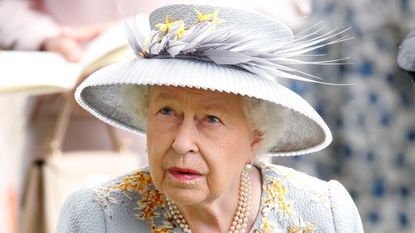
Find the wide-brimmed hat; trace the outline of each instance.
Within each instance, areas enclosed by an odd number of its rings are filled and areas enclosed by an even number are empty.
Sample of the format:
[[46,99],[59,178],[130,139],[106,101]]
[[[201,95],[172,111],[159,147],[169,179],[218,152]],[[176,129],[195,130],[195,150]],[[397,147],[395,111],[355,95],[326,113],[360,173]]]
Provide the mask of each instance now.
[[113,64],[96,71],[77,88],[75,95],[77,102],[96,117],[113,126],[137,133],[145,133],[145,127],[135,119],[143,119],[135,109],[134,103],[125,99],[132,85],[144,86],[153,85],[195,88],[235,94],[255,98],[272,103],[275,107],[288,109],[284,123],[286,127],[269,152],[275,155],[297,155],[319,151],[331,143],[332,137],[330,130],[316,111],[301,97],[278,82],[279,78],[285,78],[316,82],[315,76],[300,71],[290,66],[300,64],[330,63],[339,61],[304,61],[297,59],[308,52],[327,44],[343,41],[346,37],[334,39],[345,30],[339,27],[322,34],[316,33],[321,27],[312,28],[296,38],[287,26],[268,17],[245,11],[228,8],[198,5],[170,5],[152,11],[149,20],[153,33],[146,39],[137,29],[127,26],[127,38],[137,58],[132,60]]
[[405,38],[400,46],[397,58],[398,66],[406,72],[405,74],[409,76],[410,79],[411,77],[412,82],[415,83],[415,28],[408,33],[408,34]]

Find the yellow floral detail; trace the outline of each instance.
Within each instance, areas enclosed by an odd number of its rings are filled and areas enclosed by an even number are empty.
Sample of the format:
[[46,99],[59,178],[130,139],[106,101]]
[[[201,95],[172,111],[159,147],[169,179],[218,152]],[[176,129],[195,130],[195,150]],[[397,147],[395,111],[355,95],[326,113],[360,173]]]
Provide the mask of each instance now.
[[307,224],[306,228],[304,229],[304,233],[312,233],[316,232],[316,226],[313,224]]
[[119,184],[112,186],[111,190],[125,191],[129,191],[129,192],[133,191],[137,191],[139,193],[143,193],[146,189],[145,185],[149,185],[152,184],[152,180],[150,175],[148,173],[140,172],[136,172],[131,175],[124,177]]
[[307,227],[301,227],[294,225],[288,227],[288,233],[314,233],[316,232],[316,228],[314,224],[309,223],[305,226]]
[[199,22],[204,22],[206,21],[214,23],[221,23],[221,19],[219,18],[218,17],[219,10],[217,9],[212,13],[205,14],[205,15],[200,12],[199,10],[195,9],[196,12],[198,17]]
[[166,32],[170,32],[171,29],[174,24],[174,21],[171,21],[171,18],[168,16],[166,16],[165,22],[164,24],[160,23],[155,25],[158,29],[159,31]]
[[156,190],[152,189],[150,189],[143,193],[143,197],[137,202],[138,209],[140,210],[139,213],[138,218],[146,221],[151,222],[153,218],[158,217],[160,217],[160,213],[154,211],[159,207],[164,207],[165,205],[165,201],[164,197],[161,193]]
[[126,193],[132,192],[136,192],[141,194],[141,198],[136,201],[137,209],[136,218],[146,221],[151,225],[152,232],[157,233],[163,233],[172,232],[170,230],[173,226],[173,220],[166,217],[166,221],[160,226],[156,224],[154,219],[160,218],[162,213],[161,209],[165,209],[166,205],[165,196],[156,189],[153,186],[152,180],[150,174],[147,172],[139,171],[127,176],[123,177],[120,183],[112,186],[111,189],[113,191],[122,191]]
[[297,226],[293,225],[293,226],[288,227],[288,233],[301,233],[301,228]]
[[[167,15],[164,23],[159,23],[154,26],[158,29],[158,34],[152,40],[156,37],[156,42],[160,42],[164,39],[170,40],[171,39],[177,40],[185,34],[190,28],[186,27],[183,20],[178,20],[174,21]],[[215,10],[213,13],[206,14],[202,14],[199,10],[195,9],[198,19],[195,26],[200,23],[204,22],[213,23],[212,30],[215,30],[217,24],[222,23],[222,19],[218,18],[219,10]],[[144,57],[148,57],[148,53],[142,52],[137,55]]]
[[262,164],[258,164],[263,167],[262,172],[266,179],[263,188],[265,194],[261,204],[262,204],[261,213],[262,218],[260,226],[252,232],[257,233],[263,233],[274,232],[276,231],[275,226],[271,226],[271,223],[275,223],[272,221],[278,221],[277,224],[285,228],[287,233],[313,233],[317,232],[317,227],[313,224],[303,220],[300,216],[298,216],[292,202],[287,200],[288,188],[284,186],[287,177],[281,175],[277,167]]
[[173,29],[176,30],[177,30],[177,35],[176,33],[175,38],[176,40],[182,36],[186,30],[185,25],[183,20],[174,21],[173,22],[169,16],[166,16],[165,22],[163,25],[162,23],[154,25],[158,28],[159,31],[166,33],[170,33]]
[[263,217],[260,227],[262,231],[262,233],[272,233],[272,227],[269,221],[266,217]]
[[146,220],[148,222],[153,223],[153,218],[161,216],[159,215],[161,214],[155,211],[158,207],[164,207],[165,205],[164,196],[159,192],[155,189],[150,189],[148,186],[153,183],[150,174],[143,172],[137,172],[133,174],[125,177],[124,177],[119,184],[112,187],[112,190],[125,191],[130,192],[135,191],[142,194],[142,198],[137,201],[138,211],[137,217],[142,220]]
[[177,23],[179,24],[178,26],[177,33],[175,37],[176,40],[182,36],[186,30],[185,28],[184,21],[181,20]]
[[163,227],[159,227],[155,225],[152,225],[151,231],[153,232],[151,233],[169,233],[171,232],[169,228]]
[[269,199],[265,201],[265,204],[268,205],[276,207],[278,206],[284,215],[287,215],[291,213],[291,207],[287,202],[285,198],[286,192],[287,194],[287,189],[281,185],[281,181],[275,178],[269,182],[266,187],[265,190],[267,192]]

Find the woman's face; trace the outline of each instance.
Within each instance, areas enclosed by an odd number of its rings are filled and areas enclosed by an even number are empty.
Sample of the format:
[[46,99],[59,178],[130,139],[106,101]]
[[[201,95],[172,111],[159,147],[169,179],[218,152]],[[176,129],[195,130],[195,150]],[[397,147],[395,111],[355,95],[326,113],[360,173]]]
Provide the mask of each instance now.
[[259,141],[252,130],[245,115],[243,98],[237,95],[186,88],[160,86],[152,88],[149,99],[147,126],[147,142],[149,158],[150,172],[156,187],[162,192],[179,204],[193,205],[212,202],[221,196],[232,195],[238,191],[240,172],[245,164],[254,160]]

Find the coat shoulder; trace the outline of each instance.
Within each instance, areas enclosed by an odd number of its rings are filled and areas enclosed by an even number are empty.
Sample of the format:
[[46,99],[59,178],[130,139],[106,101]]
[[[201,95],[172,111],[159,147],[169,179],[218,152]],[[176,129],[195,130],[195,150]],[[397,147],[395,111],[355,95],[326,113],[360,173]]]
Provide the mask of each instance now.
[[69,196],[66,200],[60,212],[59,219],[57,225],[57,233],[68,233],[70,232],[85,233],[89,232],[94,233],[105,232],[106,219],[105,216],[104,211],[101,207],[95,200],[95,193],[90,189],[86,188],[78,191]]
[[[164,232],[174,227],[167,219],[166,204],[165,198],[154,186],[150,175],[148,171],[146,169],[135,171],[114,179],[97,187],[80,190],[68,198],[66,202],[66,206],[61,212],[58,233],[75,232],[79,233],[88,232],[109,232],[132,233],[140,229],[144,232]],[[84,223],[89,216],[93,216],[93,218]],[[96,229],[98,231],[91,231],[91,228]]]
[[363,232],[360,217],[353,201],[349,194],[342,184],[335,180],[325,181],[287,167],[271,164],[262,163],[258,166],[261,170],[263,185],[262,205],[264,216],[268,215],[268,219],[272,219],[278,223],[281,229],[290,232]]

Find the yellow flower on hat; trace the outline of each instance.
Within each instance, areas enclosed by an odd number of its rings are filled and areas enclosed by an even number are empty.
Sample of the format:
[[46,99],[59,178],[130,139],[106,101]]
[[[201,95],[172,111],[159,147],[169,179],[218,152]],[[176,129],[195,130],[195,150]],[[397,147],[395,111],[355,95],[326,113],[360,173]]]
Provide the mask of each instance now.
[[178,22],[178,29],[177,34],[175,38],[176,39],[180,38],[186,30],[185,27],[184,22],[185,21],[181,20],[179,21]]
[[195,9],[196,12],[198,17],[200,23],[201,22],[208,21],[214,23],[220,23],[222,22],[220,18],[218,18],[218,16],[219,10],[217,9],[212,13],[210,13],[203,15],[199,10]]
[[167,32],[165,31],[170,32],[172,26],[174,25],[174,21],[171,21],[171,18],[168,16],[166,16],[165,22],[164,24],[160,23],[155,25],[158,29],[160,31],[165,32]]
[[165,33],[169,33],[173,30],[177,30],[177,35],[176,33],[175,39],[177,39],[182,36],[186,29],[185,28],[184,21],[182,20],[174,21],[173,22],[169,16],[166,16],[165,24],[161,23],[155,25],[158,29],[160,31]]

